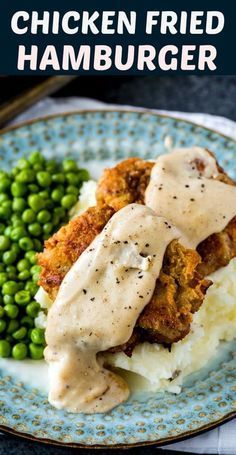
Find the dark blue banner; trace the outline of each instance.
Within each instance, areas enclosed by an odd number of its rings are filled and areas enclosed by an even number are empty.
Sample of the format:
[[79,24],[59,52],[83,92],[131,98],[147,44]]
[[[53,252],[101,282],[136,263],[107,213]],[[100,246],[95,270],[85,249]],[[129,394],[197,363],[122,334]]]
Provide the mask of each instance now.
[[0,32],[1,36],[0,57],[0,73],[9,75],[94,74],[122,75],[167,74],[236,74],[235,44],[236,28],[236,6],[228,0],[223,2],[218,0],[178,1],[170,0],[138,2],[128,2],[124,0],[103,1],[97,2],[89,0],[82,2],[71,0],[61,2],[57,0],[43,0],[39,2],[24,0],[9,0],[0,5]]

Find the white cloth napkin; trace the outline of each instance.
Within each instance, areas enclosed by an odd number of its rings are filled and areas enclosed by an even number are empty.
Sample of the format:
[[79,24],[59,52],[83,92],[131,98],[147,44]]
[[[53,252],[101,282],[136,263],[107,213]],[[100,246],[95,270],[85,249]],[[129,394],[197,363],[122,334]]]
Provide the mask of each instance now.
[[[167,449],[183,452],[190,452],[202,454],[236,455],[236,419],[226,424],[202,435],[177,443],[166,446]],[[126,106],[109,105],[92,99],[84,98],[70,97],[68,98],[59,98],[57,99],[47,98],[39,102],[18,117],[12,124],[17,124],[26,120],[46,116],[52,114],[87,109],[118,109],[146,110],[141,108]],[[211,128],[231,137],[236,139],[236,122],[232,121],[228,119],[207,114],[195,113],[172,112],[166,111],[152,111],[155,112],[169,114],[176,117],[190,120],[200,125]]]

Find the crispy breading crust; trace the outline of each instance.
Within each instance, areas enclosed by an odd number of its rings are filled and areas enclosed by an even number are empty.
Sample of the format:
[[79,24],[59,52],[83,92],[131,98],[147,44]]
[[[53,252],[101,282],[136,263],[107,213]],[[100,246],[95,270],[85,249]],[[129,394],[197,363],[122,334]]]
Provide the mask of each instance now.
[[58,291],[58,289],[64,277],[71,267],[81,254],[90,244],[93,240],[102,230],[115,211],[110,207],[107,206],[101,207],[96,206],[88,209],[85,213],[69,222],[66,226],[63,227],[55,234],[51,238],[45,242],[45,247],[43,253],[38,254],[38,262],[41,267],[41,271],[39,285],[42,286],[49,295],[52,300],[54,300]]
[[209,280],[203,279],[196,269],[197,265],[201,262],[201,258],[196,251],[185,248],[175,240],[170,243],[167,249],[163,261],[163,266],[161,272],[157,281],[155,290],[151,300],[138,318],[135,329],[129,341],[123,345],[114,348],[109,351],[114,352],[124,351],[126,355],[131,356],[135,345],[146,340],[152,343],[163,343],[169,345],[185,337],[189,332],[193,314],[198,310],[204,299],[207,289],[213,283]]
[[197,265],[202,261],[196,251],[185,248],[176,241],[172,241],[166,251],[161,272],[156,284],[155,290],[150,303],[147,305],[137,321],[137,326],[146,331],[145,338],[152,342],[169,343],[178,341],[184,337],[189,332],[192,319],[192,314],[198,310],[202,303],[206,292],[208,288],[212,283],[210,280],[204,279],[201,276],[196,270]]
[[[138,158],[131,158],[121,162],[113,168],[105,170],[101,178],[98,183],[97,196],[98,203],[102,202],[112,206],[116,212],[127,203],[134,202],[144,204],[144,199],[145,191],[150,179],[151,172],[154,162],[145,161]],[[236,256],[236,217],[234,217],[222,232],[211,235],[198,246],[197,250],[202,258],[202,262],[198,267],[198,271],[205,276],[228,264],[231,259]],[[219,173],[216,179],[230,185],[236,185],[236,184],[224,171],[216,161],[217,168]],[[204,162],[200,160],[193,160],[200,172],[204,170]],[[215,159],[214,153],[208,151],[209,154]]]
[[146,187],[148,186],[151,172],[154,162],[145,161],[139,158],[129,158],[119,163],[114,167],[109,169],[105,169],[101,178],[99,181],[98,188],[96,194],[98,204],[111,206],[116,212],[128,204],[135,202],[136,203],[144,204],[144,198]]

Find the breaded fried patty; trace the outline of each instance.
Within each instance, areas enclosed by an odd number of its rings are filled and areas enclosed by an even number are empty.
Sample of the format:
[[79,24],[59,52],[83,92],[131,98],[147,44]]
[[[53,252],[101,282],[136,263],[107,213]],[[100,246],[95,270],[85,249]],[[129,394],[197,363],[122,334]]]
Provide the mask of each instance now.
[[[199,255],[196,251],[186,249],[174,240],[168,248],[165,255],[162,269],[153,297],[145,308],[137,322],[138,336],[139,341],[147,340],[170,343],[177,341],[184,337],[189,331],[193,313],[199,308],[203,301],[207,289],[211,282],[202,278],[196,269],[201,260]],[[44,252],[38,255],[38,262],[42,269],[39,283],[49,295],[51,299],[55,299],[61,282],[70,268],[92,241],[102,230],[105,225],[114,213],[112,208],[106,206],[90,208],[84,213],[70,222],[67,226],[63,227],[51,238],[45,244]],[[129,353],[132,345],[132,338],[130,343],[125,344],[124,350]]]
[[137,203],[144,204],[144,199],[146,187],[149,183],[152,168],[155,163],[153,162],[145,161],[139,158],[129,158],[119,163],[114,167],[109,169],[105,169],[98,185],[96,196],[98,204],[103,205],[109,205],[116,211],[131,203]]
[[44,252],[38,255],[38,262],[42,268],[39,283],[44,289],[52,300],[54,300],[57,294],[60,284],[68,271],[81,254],[90,244],[94,239],[102,230],[113,214],[115,212],[111,207],[105,206],[103,207],[95,207],[89,208],[86,212],[70,221],[67,225],[63,227],[55,234],[45,242]]
[[[113,353],[122,350],[130,356],[135,345],[146,340],[152,342],[170,344],[184,338],[189,332],[193,313],[197,311],[203,302],[207,289],[211,282],[203,277],[225,265],[236,255],[236,216],[222,232],[211,235],[198,246],[197,251],[186,249],[176,241],[171,242],[166,251],[163,262],[163,266],[152,298],[139,317],[131,338],[126,344],[112,349]],[[134,202],[144,204],[145,191],[150,179],[151,171],[154,163],[145,161],[138,158],[131,158],[120,163],[112,169],[105,170],[99,182],[97,192],[97,199],[98,205],[89,209],[60,230],[46,242],[44,252],[38,255],[38,261],[42,269],[39,283],[54,301],[61,283],[70,268],[92,241],[102,230],[112,215],[126,205]],[[216,178],[230,185],[236,185],[218,165],[219,176]],[[202,169],[203,163],[198,160],[197,164],[198,170]]]
[[[125,204],[133,202],[144,204],[145,190],[149,183],[152,167],[156,163],[142,160],[139,158],[131,158],[123,161],[111,169],[106,169],[98,183],[97,194],[97,198],[98,204],[102,203],[111,206],[116,211],[123,207]],[[234,217],[222,232],[213,234],[201,243],[197,248],[202,260],[198,267],[199,272],[205,276],[228,264],[232,258],[236,257],[236,217]],[[224,171],[216,161],[219,174],[216,179],[230,185],[236,184]],[[204,167],[204,162],[199,160],[195,160],[196,167],[199,171],[203,171]],[[207,152],[210,154],[215,158],[211,152]]]

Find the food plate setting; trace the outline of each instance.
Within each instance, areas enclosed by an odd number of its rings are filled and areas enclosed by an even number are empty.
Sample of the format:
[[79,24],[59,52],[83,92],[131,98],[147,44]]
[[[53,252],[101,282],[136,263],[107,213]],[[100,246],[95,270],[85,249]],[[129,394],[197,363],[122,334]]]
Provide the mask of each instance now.
[[[37,387],[37,377],[40,377],[40,369],[45,370],[44,360],[27,360],[0,359],[0,428],[4,431],[34,440],[62,445],[88,448],[93,447],[128,447],[151,444],[160,445],[178,441],[214,427],[236,416],[236,339],[230,341],[222,341],[205,366],[184,378],[182,389],[176,385],[177,389],[165,386],[165,390],[155,390],[147,391],[142,387],[135,387],[126,401],[105,413],[74,413],[61,409],[57,409],[48,402],[47,393],[41,386]],[[34,151],[40,152],[46,159],[62,161],[67,157],[75,160],[79,167],[87,169],[93,180],[98,180],[104,169],[130,157],[138,157],[145,160],[154,160],[171,148],[200,147],[211,151],[230,178],[236,179],[236,141],[211,130],[180,119],[154,113],[107,111],[83,111],[44,118],[5,130],[0,134],[0,149],[1,169],[8,171],[12,169],[20,158],[26,158]],[[123,364],[118,362],[115,366],[123,369]],[[175,381],[178,372],[168,382]],[[32,358],[37,359],[37,355],[33,350]],[[198,356],[203,356],[202,349]]]

